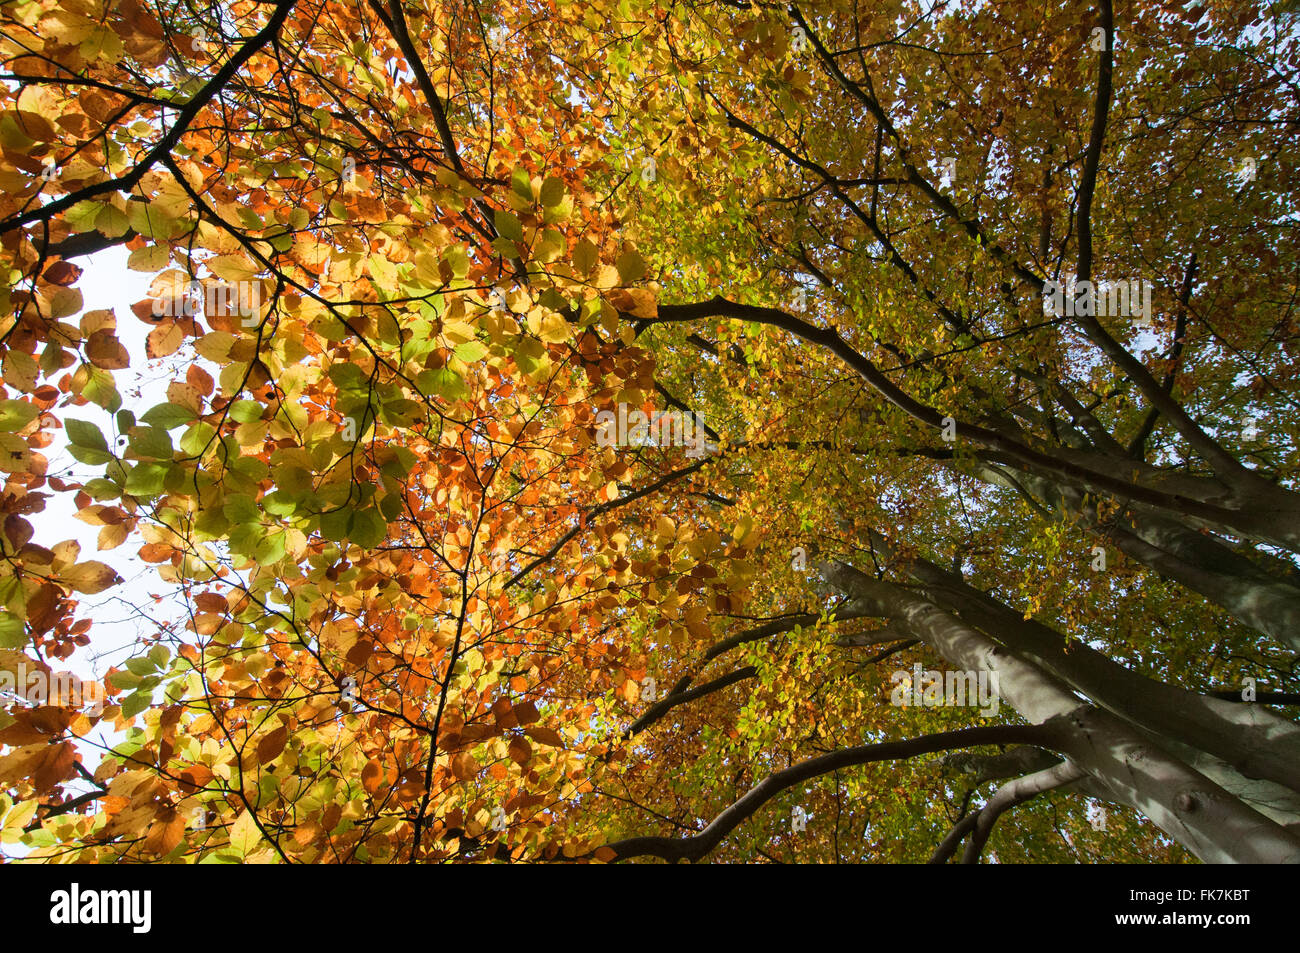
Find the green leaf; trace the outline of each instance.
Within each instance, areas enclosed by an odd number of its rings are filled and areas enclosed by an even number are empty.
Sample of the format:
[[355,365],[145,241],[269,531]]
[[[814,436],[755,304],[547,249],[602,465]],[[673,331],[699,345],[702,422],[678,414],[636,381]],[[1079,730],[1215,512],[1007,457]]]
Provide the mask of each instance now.
[[429,392],[448,400],[457,400],[466,396],[468,392],[462,379],[459,375],[447,368],[440,368],[435,370],[426,370],[417,377],[417,382],[423,391]]
[[286,553],[286,538],[284,532],[276,532],[272,534],[264,536],[256,548],[255,558],[258,563],[264,566],[272,565],[283,559]]
[[111,686],[121,690],[135,689],[141,682],[142,676],[133,673],[128,670],[123,671],[119,670],[109,675],[106,680]]
[[465,249],[459,245],[454,245],[446,250],[441,257],[448,263],[455,278],[463,278],[467,275],[469,268],[469,260]]
[[495,213],[494,217],[497,230],[501,237],[516,242],[522,242],[524,238],[523,228],[519,220],[513,213],[498,209]]
[[116,413],[121,408],[122,402],[120,394],[115,388],[111,374],[101,369],[85,365],[90,367],[89,373],[90,377],[82,391],[82,395],[112,413]]
[[245,857],[255,849],[261,842],[261,834],[256,824],[253,814],[249,811],[244,811],[230,828],[230,841],[232,849],[241,857]]
[[488,352],[487,347],[478,341],[471,341],[457,345],[454,349],[454,353],[456,357],[468,363],[473,363],[482,359]]
[[108,442],[100,430],[94,423],[73,419],[64,420],[65,429],[72,446],[101,451],[108,454]]
[[0,611],[0,648],[20,648],[26,641],[24,623],[22,619],[6,611]]
[[511,185],[514,192],[521,198],[532,201],[533,197],[530,173],[525,169],[520,167],[513,170]]
[[157,496],[163,492],[167,473],[170,468],[166,465],[155,463],[140,463],[131,470],[127,478],[125,486],[125,492],[130,495],[147,498]]
[[143,678],[154,673],[158,670],[158,666],[151,657],[137,657],[127,660],[125,664],[127,669],[131,672]]
[[629,250],[621,255],[616,262],[616,268],[624,284],[631,284],[641,279],[645,275],[646,267],[645,261],[639,253],[633,250]]
[[122,717],[127,718],[133,717],[148,708],[152,702],[152,694],[147,691],[135,691],[120,702]]
[[166,430],[156,427],[134,427],[129,437],[129,445],[132,451],[142,457],[170,461],[174,452],[171,441]]
[[590,273],[598,260],[598,248],[588,239],[584,238],[576,246],[573,257],[573,265],[579,273],[585,275]]
[[195,413],[187,407],[169,402],[155,406],[142,415],[141,419],[146,423],[166,430],[170,430],[196,419]]
[[83,490],[94,500],[99,501],[120,497],[121,489],[111,481],[103,478],[97,478],[89,481],[83,486]]
[[320,527],[321,533],[324,538],[333,542],[340,542],[348,538],[353,511],[347,506],[339,509],[322,514],[320,518]]
[[117,238],[123,236],[130,229],[130,223],[125,213],[108,204],[102,206],[95,220],[95,228],[109,238]]
[[231,523],[258,523],[260,518],[259,508],[254,500],[249,494],[233,494],[227,499],[222,507],[222,512]]
[[369,549],[380,545],[387,536],[388,529],[386,521],[377,509],[372,507],[355,511],[348,535],[351,541],[362,548]]
[[[336,362],[329,368],[328,375],[337,388],[365,393],[369,391],[369,382],[365,373],[357,365],[347,362]],[[235,403],[254,403],[250,401],[239,401]]]
[[260,419],[263,412],[263,407],[260,403],[250,400],[237,400],[229,408],[229,417],[239,423],[248,423]]
[[128,269],[149,273],[155,273],[167,267],[170,257],[170,246],[154,244],[141,247],[131,252],[127,264]]
[[542,205],[549,208],[558,206],[565,198],[565,187],[563,181],[556,177],[547,177],[543,183],[540,196]]
[[179,445],[182,452],[191,457],[198,457],[205,451],[216,432],[214,427],[204,421],[199,421],[191,426],[182,437]]
[[114,459],[110,453],[86,448],[73,445],[68,448],[71,456],[80,462],[90,466],[98,466],[109,462]]
[[11,400],[0,400],[0,431],[7,432],[15,432],[26,426],[39,415],[40,411],[35,405],[25,401],[9,399]]

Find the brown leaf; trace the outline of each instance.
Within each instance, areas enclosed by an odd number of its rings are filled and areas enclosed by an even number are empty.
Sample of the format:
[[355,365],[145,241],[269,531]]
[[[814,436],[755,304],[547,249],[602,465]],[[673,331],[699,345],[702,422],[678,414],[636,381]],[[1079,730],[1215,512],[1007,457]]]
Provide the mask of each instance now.
[[309,845],[313,842],[323,833],[321,827],[315,823],[310,821],[306,821],[298,826],[294,833],[293,838],[294,842],[300,846],[305,847]]
[[192,385],[181,381],[174,381],[167,387],[167,397],[170,402],[186,408],[197,414],[201,412],[202,396],[198,389]]
[[74,773],[75,749],[69,741],[47,748],[40,765],[33,775],[33,783],[38,794],[47,793],[59,783],[72,777]]
[[539,720],[540,716],[536,707],[532,701],[524,701],[514,704],[514,714],[519,724],[526,725],[533,723]]
[[188,368],[185,381],[197,389],[204,396],[209,396],[213,391],[215,384],[214,380],[210,374],[195,363]]
[[609,293],[608,297],[610,302],[620,311],[641,319],[654,319],[658,316],[657,297],[653,291],[643,288],[617,289]]
[[509,757],[518,764],[522,766],[527,764],[532,756],[532,747],[523,737],[513,737],[509,743],[508,750]]
[[151,825],[143,844],[144,850],[161,855],[170,853],[181,841],[185,828],[185,817],[172,809],[167,809]]
[[472,779],[477,774],[477,764],[471,752],[463,752],[452,758],[451,765],[453,774],[460,780],[465,781]]
[[31,540],[34,533],[33,528],[27,520],[13,513],[6,516],[4,523],[4,531],[5,535],[15,550],[19,549]]
[[492,705],[492,712],[496,720],[497,727],[501,729],[510,729],[516,727],[520,724],[514,708],[508,699],[500,698]]
[[195,596],[194,601],[197,608],[203,613],[217,613],[224,614],[228,607],[227,599],[218,593],[210,592],[204,592]]
[[558,732],[551,728],[543,726],[534,726],[526,729],[526,733],[537,742],[547,746],[559,748],[564,748],[564,741],[562,737]]
[[0,744],[16,747],[48,742],[62,733],[70,722],[72,717],[71,713],[61,708],[42,706],[31,710],[18,710],[14,712],[15,722],[0,731]]
[[257,748],[257,759],[259,763],[266,764],[278,757],[285,747],[288,735],[288,727],[283,724],[259,741]]
[[94,366],[107,370],[117,370],[129,367],[129,354],[111,329],[104,329],[93,333],[87,340],[85,347],[87,357]]
[[84,594],[96,594],[122,581],[113,568],[101,562],[92,560],[79,563],[64,571],[63,580],[75,590]]
[[327,832],[332,832],[339,824],[341,820],[342,810],[342,806],[336,803],[331,802],[325,809],[322,815],[322,827]]
[[79,278],[82,272],[81,268],[67,261],[56,261],[47,267],[42,277],[46,281],[52,284],[63,286],[70,286]]

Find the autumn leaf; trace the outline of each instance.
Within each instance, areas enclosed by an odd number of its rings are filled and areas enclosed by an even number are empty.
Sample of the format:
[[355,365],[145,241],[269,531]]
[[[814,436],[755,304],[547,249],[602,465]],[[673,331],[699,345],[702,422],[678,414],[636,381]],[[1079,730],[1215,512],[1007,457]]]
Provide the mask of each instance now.
[[62,577],[65,582],[78,592],[91,595],[96,594],[122,581],[116,572],[109,565],[92,560],[79,563],[65,570]]
[[288,738],[288,728],[282,724],[260,740],[256,748],[257,759],[260,764],[267,764],[276,759],[284,749]]

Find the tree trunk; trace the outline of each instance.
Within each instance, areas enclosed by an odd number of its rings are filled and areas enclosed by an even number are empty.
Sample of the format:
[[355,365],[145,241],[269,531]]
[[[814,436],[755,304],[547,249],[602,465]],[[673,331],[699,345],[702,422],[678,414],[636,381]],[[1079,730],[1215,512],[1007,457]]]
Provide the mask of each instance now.
[[1300,863],[1300,838],[1152,743],[1115,717],[1080,700],[1061,682],[1008,651],[926,599],[899,586],[870,577],[842,563],[824,564],[826,577],[856,597],[873,602],[879,610],[923,639],[951,664],[967,669],[997,673],[1000,695],[1030,722],[1053,725],[1054,746],[1087,774],[1098,779],[1124,803],[1142,813],[1205,862]]

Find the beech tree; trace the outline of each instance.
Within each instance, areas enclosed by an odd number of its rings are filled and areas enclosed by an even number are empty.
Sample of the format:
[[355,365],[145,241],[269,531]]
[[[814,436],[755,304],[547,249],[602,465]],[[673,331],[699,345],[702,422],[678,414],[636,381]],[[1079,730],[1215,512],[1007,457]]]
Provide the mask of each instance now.
[[[47,862],[846,861],[1300,861],[1300,728],[1294,720],[1300,601],[1300,496],[1295,487],[1297,33],[1293,15],[1263,3],[753,3],[519,2],[27,0],[0,9],[3,300],[0,674],[20,674],[0,716],[0,840]],[[103,644],[83,596],[133,600],[151,624],[98,686],[54,677]],[[149,297],[126,308],[94,298],[78,263],[98,254],[153,278]],[[56,493],[99,533],[95,560],[41,513]],[[120,576],[126,553],[156,567],[156,603]],[[164,401],[146,399],[145,374],[168,381]],[[141,354],[127,327],[149,325]]]

